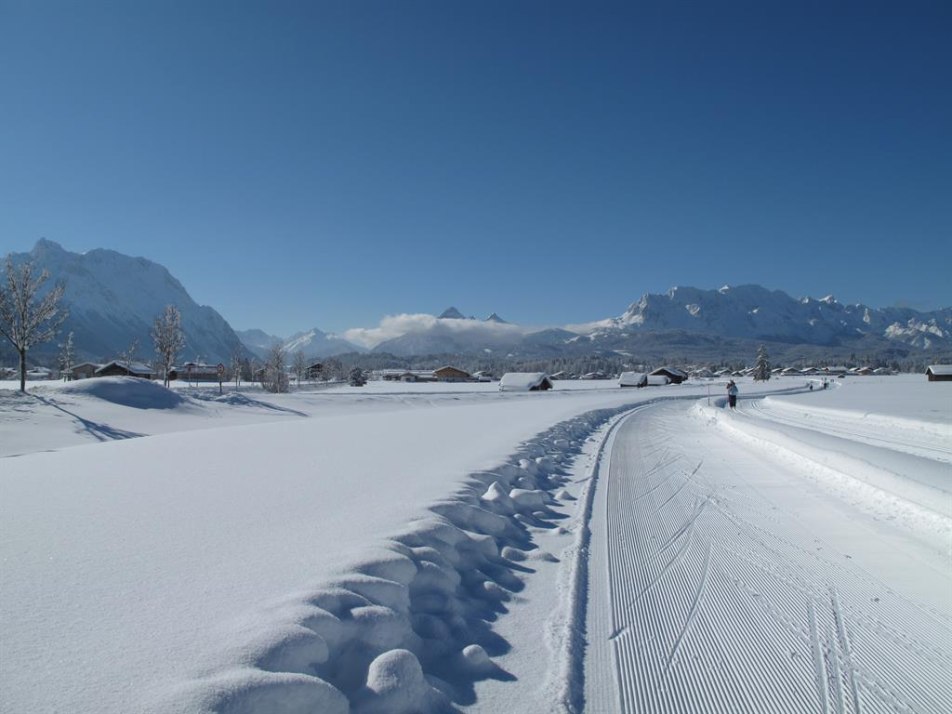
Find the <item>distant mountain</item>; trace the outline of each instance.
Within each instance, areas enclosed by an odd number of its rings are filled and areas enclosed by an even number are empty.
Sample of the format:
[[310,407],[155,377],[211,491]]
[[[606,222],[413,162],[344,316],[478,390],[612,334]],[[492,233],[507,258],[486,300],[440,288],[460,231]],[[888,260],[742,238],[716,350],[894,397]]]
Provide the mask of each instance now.
[[346,340],[324,332],[315,327],[307,331],[298,333],[285,340],[284,345],[289,354],[300,352],[311,357],[325,357],[354,352],[366,352],[366,349]]
[[274,345],[283,343],[284,339],[280,337],[268,334],[259,329],[251,329],[247,330],[237,330],[236,334],[247,349],[259,358],[265,358]]
[[[68,252],[55,242],[43,239],[27,254],[13,254],[14,263],[30,259],[37,267],[49,271],[52,281],[63,280],[67,283],[63,300],[70,313],[59,334],[59,342],[72,330],[77,355],[82,360],[112,360],[129,348],[133,340],[138,340],[138,357],[148,360],[153,357],[153,344],[150,334],[154,319],[169,304],[176,305],[181,313],[186,346],[181,355],[181,360],[198,359],[207,362],[227,362],[235,352],[246,353],[241,341],[223,317],[211,307],[198,305],[165,267],[144,258],[130,257],[111,250],[98,249],[82,254]],[[31,356],[48,359],[58,351],[56,342],[38,346],[31,351]]]
[[297,333],[288,338],[283,338],[268,334],[259,329],[254,329],[236,332],[247,349],[258,357],[264,359],[276,344],[281,344],[290,356],[299,352],[308,357],[321,358],[355,352],[366,352],[366,349],[346,340],[324,332],[317,328],[313,328],[307,331]]
[[467,319],[457,308],[451,306],[442,312],[438,317],[440,319]]
[[823,354],[899,357],[926,351],[936,354],[952,354],[952,307],[925,313],[906,308],[871,308],[864,305],[842,305],[833,297],[796,299],[781,291],[771,291],[756,284],[708,290],[679,286],[663,294],[645,294],[620,316],[586,324],[531,332],[502,320],[495,312],[482,322],[465,319],[457,308],[450,308],[424,329],[417,326],[412,331],[378,344],[373,351],[402,356],[434,354],[494,354],[528,359],[591,354],[629,354],[655,358],[675,354],[702,359],[735,359],[752,352],[758,343],[771,344],[775,354],[806,359]]
[[758,285],[725,286],[717,290],[677,287],[664,294],[646,294],[619,317],[595,324],[594,334],[609,334],[613,332],[656,332],[673,330],[793,344],[798,343],[823,346],[838,346],[848,343],[890,341],[924,349],[952,347],[952,308],[923,313],[907,308],[871,308],[861,304],[843,305],[830,296],[817,300],[810,297],[795,299],[781,291],[770,291]]

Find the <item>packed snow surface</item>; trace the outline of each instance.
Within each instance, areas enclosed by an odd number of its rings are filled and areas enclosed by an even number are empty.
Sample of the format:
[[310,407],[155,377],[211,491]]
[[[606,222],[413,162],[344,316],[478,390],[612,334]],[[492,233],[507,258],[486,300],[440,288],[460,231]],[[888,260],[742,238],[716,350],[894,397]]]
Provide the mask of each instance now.
[[47,711],[152,712],[949,711],[952,707],[952,570],[950,566],[951,386],[917,377],[851,379],[810,392],[805,379],[741,384],[739,409],[724,409],[723,381],[630,391],[612,382],[556,383],[549,393],[499,393],[497,384],[306,386],[289,395],[177,388],[118,378],[36,386],[30,395],[0,388],[0,711],[20,714]]

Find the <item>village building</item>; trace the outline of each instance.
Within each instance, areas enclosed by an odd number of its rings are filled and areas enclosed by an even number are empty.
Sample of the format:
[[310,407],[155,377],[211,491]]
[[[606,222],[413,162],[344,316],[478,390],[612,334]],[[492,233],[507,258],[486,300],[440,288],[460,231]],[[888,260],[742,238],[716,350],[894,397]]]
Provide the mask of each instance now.
[[104,365],[99,363],[83,362],[72,367],[69,371],[69,377],[73,380],[86,379],[96,376],[96,371]]
[[926,373],[928,381],[952,381],[952,364],[940,364],[938,365],[931,365],[927,368]]
[[120,376],[127,376],[148,379],[152,379],[152,372],[151,368],[143,364],[122,362],[114,360],[105,364],[95,371],[95,377]]
[[503,375],[500,381],[499,387],[500,391],[544,391],[552,388],[552,382],[546,373],[523,373],[511,372]]
[[467,382],[472,381],[472,376],[466,371],[450,366],[444,366],[434,370],[432,373],[436,380],[440,382]]
[[623,388],[630,387],[641,388],[647,386],[647,377],[649,376],[644,373],[634,372],[623,372],[619,378],[619,386]]
[[493,380],[493,376],[490,372],[486,371],[478,371],[472,374],[473,380],[477,382],[490,382]]
[[381,369],[371,372],[371,378],[377,380],[413,383],[426,382],[435,382],[436,378],[432,370]]
[[687,373],[677,368],[661,367],[650,372],[648,376],[663,376],[667,377],[670,383],[679,384],[688,379]]
[[202,363],[191,362],[187,362],[180,366],[174,366],[170,369],[168,377],[170,381],[179,379],[188,381],[209,382],[215,382],[219,381],[218,365],[210,365]]
[[307,366],[304,373],[304,378],[308,380],[318,380],[324,378],[323,368],[323,364],[318,361]]

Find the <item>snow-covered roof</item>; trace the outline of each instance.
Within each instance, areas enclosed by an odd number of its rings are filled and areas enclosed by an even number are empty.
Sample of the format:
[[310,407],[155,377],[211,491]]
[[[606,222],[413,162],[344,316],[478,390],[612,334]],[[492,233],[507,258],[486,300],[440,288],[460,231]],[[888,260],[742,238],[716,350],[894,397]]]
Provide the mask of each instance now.
[[128,363],[123,361],[113,360],[103,365],[96,370],[96,372],[102,372],[113,365],[118,366],[126,370],[132,374],[136,374],[151,375],[151,368],[141,363]]
[[544,385],[549,379],[548,375],[542,372],[532,373],[525,373],[511,372],[503,375],[499,386],[501,391],[527,391],[538,388]]
[[931,365],[926,369],[934,375],[952,375],[952,364],[940,364],[938,365]]
[[619,378],[619,386],[638,386],[646,382],[646,376],[644,373],[636,372],[623,372]]
[[650,373],[653,375],[657,375],[662,373],[666,373],[684,378],[688,378],[688,374],[682,370],[677,368],[668,367],[664,366],[654,370]]

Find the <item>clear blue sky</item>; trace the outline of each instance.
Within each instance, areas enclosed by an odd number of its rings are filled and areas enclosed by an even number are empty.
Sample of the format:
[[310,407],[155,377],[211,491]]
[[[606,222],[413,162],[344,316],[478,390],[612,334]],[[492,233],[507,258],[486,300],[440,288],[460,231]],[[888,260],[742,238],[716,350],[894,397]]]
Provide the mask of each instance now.
[[451,304],[481,317],[494,310],[509,320],[536,325],[587,321],[618,314],[642,294],[684,284],[703,288],[754,282],[798,296],[835,293],[842,302],[933,308],[952,305],[952,6],[951,2],[624,2],[269,2],[0,0],[0,252],[27,250],[42,236],[75,251],[104,247],[162,262],[202,304],[214,305],[237,329],[257,327],[282,335],[316,325],[328,331],[375,324],[384,313],[438,312]]

